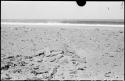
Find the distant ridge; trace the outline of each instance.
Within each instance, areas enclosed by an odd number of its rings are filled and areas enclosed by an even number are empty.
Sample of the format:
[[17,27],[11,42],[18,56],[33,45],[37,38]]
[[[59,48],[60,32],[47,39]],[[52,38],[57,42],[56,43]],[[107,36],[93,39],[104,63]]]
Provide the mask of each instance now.
[[124,20],[120,19],[83,19],[85,20],[81,19],[1,19],[1,22],[17,22],[30,23],[67,23],[71,24],[69,23],[74,24],[72,23],[77,24],[124,24]]

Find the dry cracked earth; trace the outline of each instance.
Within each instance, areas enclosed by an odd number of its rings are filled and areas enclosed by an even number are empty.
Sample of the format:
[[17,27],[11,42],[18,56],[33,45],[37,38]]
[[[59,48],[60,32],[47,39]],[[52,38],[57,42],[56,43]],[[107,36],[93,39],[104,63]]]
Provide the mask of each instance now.
[[109,29],[102,30],[97,28],[93,29],[77,29],[55,28],[34,27],[22,26],[11,26],[5,25],[1,27],[1,79],[4,80],[124,80],[124,30],[107,30]]

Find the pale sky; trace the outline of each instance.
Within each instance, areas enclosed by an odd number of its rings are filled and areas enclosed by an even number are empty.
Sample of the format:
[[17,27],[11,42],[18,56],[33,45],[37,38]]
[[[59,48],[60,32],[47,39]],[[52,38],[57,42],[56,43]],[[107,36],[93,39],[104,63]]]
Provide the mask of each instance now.
[[1,18],[4,19],[124,19],[124,2],[123,5],[121,1],[107,2],[101,2],[103,1],[97,2],[87,2],[85,6],[83,7],[79,7],[76,3],[75,1],[43,1],[1,1]]

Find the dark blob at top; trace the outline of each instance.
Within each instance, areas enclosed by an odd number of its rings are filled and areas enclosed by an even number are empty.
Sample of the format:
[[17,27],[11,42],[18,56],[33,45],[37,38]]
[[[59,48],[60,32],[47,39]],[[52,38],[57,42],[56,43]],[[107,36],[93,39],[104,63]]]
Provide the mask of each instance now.
[[78,0],[76,1],[78,6],[82,7],[85,6],[86,2],[87,1],[82,0]]

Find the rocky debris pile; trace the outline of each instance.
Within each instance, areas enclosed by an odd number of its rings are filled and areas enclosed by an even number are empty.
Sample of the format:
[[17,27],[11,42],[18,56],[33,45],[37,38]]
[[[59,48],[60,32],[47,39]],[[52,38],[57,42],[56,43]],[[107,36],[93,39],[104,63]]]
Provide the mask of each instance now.
[[[73,70],[70,71],[72,71],[71,74],[72,74],[75,69],[81,70],[83,70],[86,68],[82,67],[77,68],[75,67],[79,65],[79,63],[83,63],[85,62],[85,58],[83,59],[78,56],[74,54],[75,55],[69,55],[68,53],[68,56],[64,50],[51,50],[45,49],[47,50],[39,51],[38,50],[37,54],[30,56],[26,56],[18,55],[5,57],[1,59],[1,65],[2,63],[1,67],[2,77],[1,75],[2,80],[14,80],[19,79],[17,80],[26,79],[35,79],[50,80],[55,78],[56,72],[57,74],[59,70],[58,69],[63,67],[66,68],[66,67]],[[19,77],[22,76],[24,77]],[[74,69],[72,69],[73,67]]]

